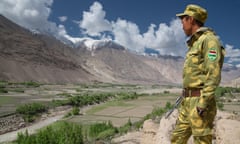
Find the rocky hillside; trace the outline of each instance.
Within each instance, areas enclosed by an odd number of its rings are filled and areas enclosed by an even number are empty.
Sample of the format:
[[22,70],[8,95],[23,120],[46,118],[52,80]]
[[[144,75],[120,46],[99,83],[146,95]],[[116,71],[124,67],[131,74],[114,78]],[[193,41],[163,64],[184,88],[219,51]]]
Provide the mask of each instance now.
[[126,50],[121,49],[105,48],[97,49],[93,51],[84,50],[80,50],[82,54],[86,57],[84,58],[85,62],[83,67],[87,69],[91,69],[91,74],[97,76],[104,81],[106,79],[113,82],[136,83],[136,82],[141,83],[164,83],[179,82],[181,79],[181,73],[177,74],[177,71],[173,70],[174,71],[166,73],[170,69],[175,65],[179,63],[179,67],[181,66],[181,62],[174,60],[169,60],[162,58],[156,58],[144,56],[137,55]]
[[[120,144],[137,144],[135,143],[144,144],[171,144],[170,139],[171,133],[175,125],[176,120],[177,116],[177,112],[176,109],[168,119],[162,118],[160,122],[161,123],[155,123],[155,122],[151,120],[147,120],[144,122],[143,129],[139,131],[135,132],[132,132],[117,138],[113,139],[113,143]],[[240,131],[240,116],[238,115],[225,112],[221,111],[218,111],[215,121],[215,125],[213,141],[214,144],[238,144],[240,143],[240,139],[239,135]],[[188,140],[188,144],[194,144],[193,141],[192,137]]]
[[78,57],[73,50],[73,49],[65,45],[59,41],[50,36],[42,35],[35,34],[13,23],[4,17],[0,15],[0,59],[1,63],[0,70],[1,71],[0,76],[0,80],[21,81],[28,81],[51,82],[55,83],[68,82],[75,82],[90,81],[92,76],[89,72],[82,68],[81,64],[82,63],[78,61]]
[[[184,59],[179,57],[159,56],[158,57],[138,55],[127,50],[122,46],[111,41],[88,41],[87,39],[82,41],[77,48],[73,48],[65,44],[53,37],[48,35],[43,35],[25,29],[19,26],[0,15],[0,59],[1,63],[0,68],[0,80],[15,81],[36,81],[46,83],[79,83],[96,81],[105,82],[121,83],[156,84],[177,84],[181,83],[182,69]],[[230,83],[237,78],[240,77],[240,70],[232,67],[226,67],[223,72],[223,83]]]

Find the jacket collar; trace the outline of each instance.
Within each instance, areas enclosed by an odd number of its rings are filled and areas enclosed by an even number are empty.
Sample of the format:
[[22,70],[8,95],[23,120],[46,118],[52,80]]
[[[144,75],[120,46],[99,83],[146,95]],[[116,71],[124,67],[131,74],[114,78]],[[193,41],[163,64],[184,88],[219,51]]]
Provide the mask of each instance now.
[[209,31],[213,32],[213,30],[207,27],[201,27],[191,36],[190,37],[187,41],[188,46],[191,47],[196,40],[204,33],[207,31]]

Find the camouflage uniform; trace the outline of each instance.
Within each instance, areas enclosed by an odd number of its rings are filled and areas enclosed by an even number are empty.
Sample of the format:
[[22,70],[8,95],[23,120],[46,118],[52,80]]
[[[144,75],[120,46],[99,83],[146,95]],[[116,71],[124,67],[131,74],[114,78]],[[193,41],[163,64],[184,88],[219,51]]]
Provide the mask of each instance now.
[[[216,88],[219,84],[221,79],[221,70],[225,53],[225,51],[221,45],[217,37],[211,29],[204,27],[200,27],[190,38],[187,42],[189,49],[187,53],[184,65],[183,72],[183,88],[189,88],[200,89],[201,94],[198,97],[194,96],[185,97],[183,100],[179,109],[179,115],[177,120],[176,127],[172,134],[171,140],[172,144],[186,144],[190,136],[193,135],[194,141],[195,144],[212,144],[212,134],[213,124],[214,118],[216,114],[216,103],[215,99],[214,92]],[[197,111],[197,107],[205,109],[202,117],[200,117]]]

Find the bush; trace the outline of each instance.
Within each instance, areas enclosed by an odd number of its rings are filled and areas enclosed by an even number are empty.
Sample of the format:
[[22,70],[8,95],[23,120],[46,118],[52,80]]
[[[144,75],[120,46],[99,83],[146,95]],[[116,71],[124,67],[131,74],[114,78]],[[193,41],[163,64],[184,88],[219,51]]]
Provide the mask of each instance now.
[[170,102],[167,102],[165,106],[165,109],[168,110],[172,109],[173,108],[173,104],[172,106]]
[[239,93],[240,92],[240,88],[226,87],[217,87],[215,93],[216,96],[219,97],[223,96],[227,94],[231,96],[233,96],[232,93]]
[[122,125],[119,129],[119,132],[120,134],[127,133],[131,128],[133,124],[132,123],[130,119],[130,117],[128,121],[123,127]]
[[229,90],[227,88],[221,87],[217,87],[215,93],[215,94],[217,97],[221,97],[225,95],[225,92],[226,94]]
[[96,138],[99,139],[108,139],[114,136],[116,132],[116,129],[111,128],[113,129],[108,129],[104,131],[100,132]]
[[20,84],[30,87],[39,87],[41,85],[39,83],[31,81],[27,81],[29,82],[24,82],[20,83]]
[[26,122],[30,122],[34,121],[36,116],[41,113],[45,112],[47,109],[48,108],[44,105],[39,103],[32,103],[28,104],[22,105],[18,107],[17,106],[16,113],[21,114],[22,114],[24,119]]
[[118,99],[121,100],[131,100],[139,98],[138,97],[137,93],[136,92],[132,92],[126,93],[122,92],[117,94],[118,95]]
[[90,125],[89,132],[89,136],[92,138],[104,139],[114,135],[117,131],[116,127],[115,129],[111,122],[105,122],[103,123],[98,123]]
[[221,102],[217,102],[217,106],[219,110],[223,110],[224,106],[225,105]]
[[8,91],[4,88],[0,87],[0,93],[8,93]]
[[171,91],[164,90],[163,94],[164,93],[165,94],[169,94],[170,92]]
[[78,115],[80,111],[79,107],[76,107],[76,106],[72,108],[72,115]]
[[69,100],[54,100],[53,98],[51,105],[49,106],[56,107],[60,106],[69,105],[70,104]]
[[18,137],[16,141],[19,144],[83,144],[83,140],[82,129],[81,125],[76,124],[72,123],[63,122],[59,122],[54,125],[52,125],[40,130],[39,132],[34,135],[29,136],[28,132],[26,130],[25,134],[21,133],[18,134]]
[[20,114],[24,114],[35,115],[35,114],[45,112],[47,109],[45,105],[38,103],[29,103],[31,104],[27,104],[19,106],[16,110],[16,112]]

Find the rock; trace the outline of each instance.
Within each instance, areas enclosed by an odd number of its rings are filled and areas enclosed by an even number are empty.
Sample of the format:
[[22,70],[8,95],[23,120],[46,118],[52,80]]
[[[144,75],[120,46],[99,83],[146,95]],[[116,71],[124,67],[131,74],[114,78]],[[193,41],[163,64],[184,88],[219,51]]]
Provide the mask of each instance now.
[[0,135],[8,132],[16,130],[26,125],[25,124],[25,123],[22,117],[18,115],[14,114],[12,115],[10,115],[5,117],[1,117],[0,120]]
[[117,144],[139,144],[141,140],[142,134],[143,134],[142,131],[138,131],[134,132],[130,132],[124,135],[113,139],[112,142],[112,143]]
[[[147,120],[144,122],[143,129],[139,131],[136,132],[132,132],[120,137],[114,141],[118,144],[140,144],[170,144],[170,137],[173,129],[174,129],[178,113],[177,114],[177,110],[176,109],[168,119],[162,118],[159,125],[155,123],[151,120]],[[240,144],[240,116],[235,114],[221,111],[218,111],[215,120],[214,124],[215,124],[213,144]],[[188,142],[188,144],[194,144],[193,142],[193,138],[191,137]],[[133,139],[134,137],[134,142],[132,141]]]
[[25,123],[26,122],[21,122],[20,124],[19,122],[18,128],[22,128],[26,126]]
[[161,119],[157,134],[155,144],[170,144],[170,137],[171,133],[175,126],[176,120],[178,113],[176,109],[166,120],[164,116],[162,119]]
[[159,125],[155,123],[150,119],[148,120],[146,120],[143,125],[143,132],[141,140],[141,144],[155,144],[156,135],[158,130]]
[[216,122],[216,143],[219,144],[239,144],[240,142],[240,125],[239,116],[232,114],[231,114],[224,112],[220,112],[219,110],[218,115],[218,116],[222,116]]

